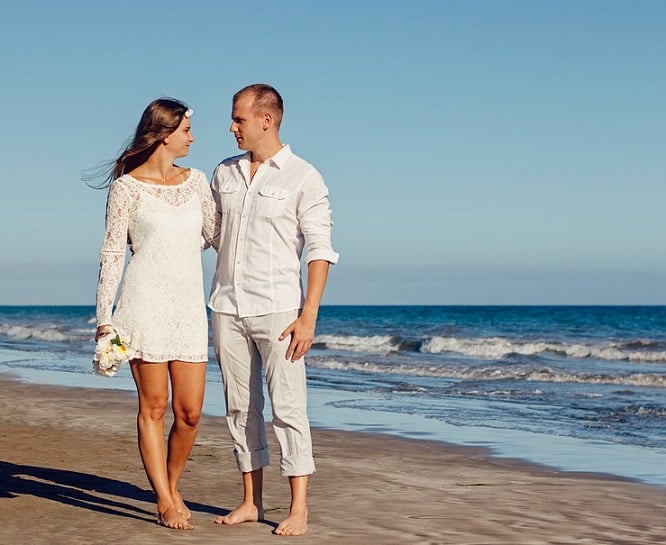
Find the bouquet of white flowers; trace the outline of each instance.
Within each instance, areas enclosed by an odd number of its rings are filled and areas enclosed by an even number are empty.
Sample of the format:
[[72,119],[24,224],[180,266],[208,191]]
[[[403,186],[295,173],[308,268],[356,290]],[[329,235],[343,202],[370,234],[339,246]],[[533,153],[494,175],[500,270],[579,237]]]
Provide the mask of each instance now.
[[95,349],[93,360],[93,368],[96,374],[106,376],[114,376],[122,363],[126,363],[131,358],[130,351],[117,332],[112,331],[98,339]]

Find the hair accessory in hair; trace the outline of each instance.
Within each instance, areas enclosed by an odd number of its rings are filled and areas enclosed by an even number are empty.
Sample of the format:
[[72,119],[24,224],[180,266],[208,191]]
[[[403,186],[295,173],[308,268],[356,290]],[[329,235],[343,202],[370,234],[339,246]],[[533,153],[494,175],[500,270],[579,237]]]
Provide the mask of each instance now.
[[185,118],[189,118],[194,114],[193,109],[189,108],[185,111],[184,116]]

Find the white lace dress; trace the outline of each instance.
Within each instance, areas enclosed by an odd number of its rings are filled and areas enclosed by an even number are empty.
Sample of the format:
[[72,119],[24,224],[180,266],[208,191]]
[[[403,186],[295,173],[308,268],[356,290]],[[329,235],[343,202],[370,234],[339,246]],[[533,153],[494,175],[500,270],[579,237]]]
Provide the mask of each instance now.
[[[100,272],[97,293],[97,325],[111,324],[126,342],[136,358],[151,362],[178,360],[189,362],[204,362],[208,360],[208,324],[204,296],[201,258],[202,238],[210,245],[217,247],[215,206],[205,174],[192,168],[188,180],[176,185],[160,185],[140,181],[127,174],[117,179],[110,186],[107,204],[105,237],[101,251]],[[133,251],[125,269],[126,253],[128,242]],[[122,285],[115,311],[113,305],[122,277]]]

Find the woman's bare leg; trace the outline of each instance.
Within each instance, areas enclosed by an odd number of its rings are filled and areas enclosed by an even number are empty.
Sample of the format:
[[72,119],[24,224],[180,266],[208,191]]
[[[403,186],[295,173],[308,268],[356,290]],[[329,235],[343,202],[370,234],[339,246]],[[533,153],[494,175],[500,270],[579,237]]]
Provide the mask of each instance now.
[[164,418],[168,403],[168,368],[166,363],[147,363],[140,360],[133,360],[131,364],[131,370],[137,389],[139,401],[139,409],[137,419],[138,441],[141,458],[150,484],[157,497],[158,524],[175,529],[192,529],[191,525],[178,511],[172,497],[167,476],[166,451],[164,437]]
[[176,507],[182,516],[189,521],[191,513],[184,503],[178,489],[179,480],[191,451],[197,435],[203,402],[205,383],[206,363],[192,363],[177,361],[169,362],[169,369],[172,391],[172,404],[174,420],[168,439],[167,472],[170,493]]

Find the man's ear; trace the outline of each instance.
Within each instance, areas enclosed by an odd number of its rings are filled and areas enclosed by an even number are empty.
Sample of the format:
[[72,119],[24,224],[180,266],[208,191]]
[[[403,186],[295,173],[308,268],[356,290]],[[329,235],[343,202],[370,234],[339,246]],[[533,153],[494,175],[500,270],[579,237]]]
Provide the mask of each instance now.
[[272,116],[270,112],[265,112],[263,116],[263,128],[264,130],[268,130],[273,124],[273,120]]

